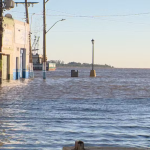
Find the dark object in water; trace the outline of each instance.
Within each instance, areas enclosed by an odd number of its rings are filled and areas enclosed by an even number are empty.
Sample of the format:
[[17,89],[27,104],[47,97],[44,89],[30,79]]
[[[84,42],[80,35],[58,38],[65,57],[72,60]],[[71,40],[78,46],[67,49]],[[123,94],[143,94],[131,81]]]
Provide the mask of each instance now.
[[75,70],[71,70],[71,77],[78,77],[78,69],[76,72]]

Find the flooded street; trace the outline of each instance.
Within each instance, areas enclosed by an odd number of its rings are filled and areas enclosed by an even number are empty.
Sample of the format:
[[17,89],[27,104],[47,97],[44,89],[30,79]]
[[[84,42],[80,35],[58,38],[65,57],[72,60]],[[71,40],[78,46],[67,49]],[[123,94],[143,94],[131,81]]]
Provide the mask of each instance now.
[[150,147],[150,137],[149,133],[150,129],[150,69],[102,69],[96,70],[97,78],[89,78],[90,69],[79,69],[79,78],[70,78],[70,69],[58,69],[53,72],[47,72],[47,79],[43,81],[42,72],[39,71],[35,72],[35,78],[32,80],[4,81],[2,85],[0,85],[0,149],[5,150],[11,149],[18,150],[61,150],[63,146],[68,146],[73,145],[75,140],[83,140],[86,145],[97,146],[114,146],[137,147]]

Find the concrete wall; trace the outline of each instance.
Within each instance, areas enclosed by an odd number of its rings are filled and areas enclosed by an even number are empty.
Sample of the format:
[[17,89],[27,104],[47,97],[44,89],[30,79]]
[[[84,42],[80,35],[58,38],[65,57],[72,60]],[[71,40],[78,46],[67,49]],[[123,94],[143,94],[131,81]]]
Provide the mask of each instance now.
[[[29,25],[23,22],[4,17],[3,28],[4,26],[3,41],[3,45],[2,52],[6,54],[9,58],[9,62],[11,62],[7,65],[9,65],[8,75],[10,78],[15,80],[20,78],[20,64],[21,60],[20,55],[21,50],[23,50],[24,53],[23,58],[24,63],[23,70],[23,78],[28,78],[29,76],[29,40],[28,42],[29,36]],[[17,61],[18,63],[18,64],[16,63]]]

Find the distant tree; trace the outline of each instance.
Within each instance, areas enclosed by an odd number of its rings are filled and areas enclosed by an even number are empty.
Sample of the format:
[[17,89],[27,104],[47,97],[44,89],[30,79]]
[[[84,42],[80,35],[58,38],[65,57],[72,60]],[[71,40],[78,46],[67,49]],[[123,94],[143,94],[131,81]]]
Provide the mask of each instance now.
[[78,62],[69,62],[68,65],[71,65],[76,66],[74,65],[79,66],[82,64]]
[[[76,62],[72,61],[74,62],[70,62],[66,64],[65,65],[64,61],[58,60],[51,60],[46,62],[55,63],[56,63],[57,67],[62,67],[60,66],[66,67],[64,66],[69,67],[91,67],[92,64],[86,63],[81,64],[80,62]],[[115,67],[105,64],[104,65],[98,64],[94,64],[95,67],[106,68],[113,68]]]

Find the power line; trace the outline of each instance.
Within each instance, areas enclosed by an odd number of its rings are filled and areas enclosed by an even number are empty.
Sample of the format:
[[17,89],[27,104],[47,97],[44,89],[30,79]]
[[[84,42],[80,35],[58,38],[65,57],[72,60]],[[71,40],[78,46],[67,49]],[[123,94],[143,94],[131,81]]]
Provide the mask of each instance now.
[[[127,14],[117,15],[119,14],[115,15],[81,15],[71,14],[66,12],[56,11],[57,12],[68,14],[69,15],[61,15],[63,14],[59,15],[53,15],[45,14],[48,16],[57,16],[72,17],[77,17],[88,18],[92,18],[107,17],[123,17],[134,16],[149,15],[150,15],[150,12],[140,13]],[[19,13],[23,13],[25,12],[15,11],[10,11],[13,12]],[[44,15],[41,13],[35,13],[35,15]],[[33,14],[31,13],[30,13],[28,14]],[[54,11],[53,9],[52,11]]]
[[113,15],[91,15],[93,16],[85,15],[79,15],[73,14],[66,12],[59,11],[55,10],[47,9],[55,12],[57,12],[67,14],[69,15],[61,15],[64,16],[68,16],[73,17],[71,16],[84,17],[122,17],[135,16],[146,15],[150,15],[150,12],[138,13],[128,14],[124,14],[118,15],[120,14],[115,15],[117,14]]
[[[132,21],[126,21],[118,20],[114,20],[107,17],[124,17],[133,16],[137,16],[150,15],[150,12],[140,13],[129,14],[119,15],[98,15],[94,16],[82,15],[78,15],[72,14],[65,12],[64,12],[53,10],[50,11],[56,11],[56,12],[68,14],[69,15],[60,14],[62,15],[56,15],[46,14],[47,17],[62,17],[75,18],[79,18],[92,19],[96,19],[100,20],[98,19],[105,21],[118,22],[132,24],[139,24],[144,25],[148,25],[150,24],[142,23],[136,23]],[[33,14],[37,16],[41,16],[44,14],[40,12],[38,13]],[[23,13],[24,15],[24,12],[12,11],[10,12],[19,13]],[[16,16],[18,17],[16,18],[21,18],[21,17]],[[24,18],[22,16],[22,19],[26,19]],[[29,13],[32,14],[34,13]],[[49,8],[48,10],[50,10]]]

